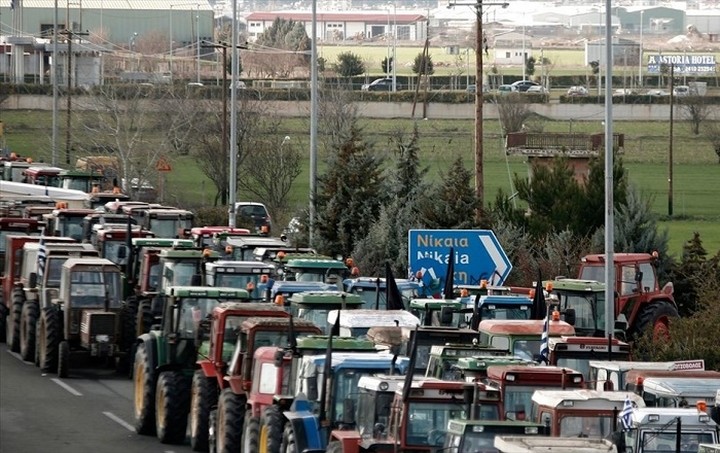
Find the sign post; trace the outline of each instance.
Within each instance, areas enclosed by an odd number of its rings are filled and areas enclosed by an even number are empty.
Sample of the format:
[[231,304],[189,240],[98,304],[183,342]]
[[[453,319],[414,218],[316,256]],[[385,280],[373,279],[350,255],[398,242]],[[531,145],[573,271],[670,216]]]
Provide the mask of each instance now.
[[444,279],[448,266],[450,248],[454,247],[454,284],[479,285],[483,279],[491,285],[502,285],[512,269],[512,265],[492,230],[409,230],[408,241],[408,262],[410,275],[416,275],[419,271],[424,286],[431,289],[433,293],[439,293],[444,286]]

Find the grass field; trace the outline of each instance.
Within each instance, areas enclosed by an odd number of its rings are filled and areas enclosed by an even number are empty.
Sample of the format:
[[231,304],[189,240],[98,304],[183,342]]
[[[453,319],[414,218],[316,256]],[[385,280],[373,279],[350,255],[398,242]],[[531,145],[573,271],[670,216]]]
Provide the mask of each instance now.
[[[683,244],[692,237],[693,231],[698,231],[708,252],[713,254],[720,250],[720,166],[711,146],[704,138],[691,135],[686,124],[678,123],[675,128],[673,178],[673,217],[668,219],[668,128],[665,122],[616,122],[614,132],[626,134],[624,160],[631,182],[652,198],[652,209],[663,218],[661,225],[669,230],[671,253],[679,257]],[[419,131],[422,163],[429,169],[429,177],[436,181],[457,157],[461,157],[470,169],[474,163],[473,139],[473,120],[463,120],[434,120],[417,122]],[[51,112],[3,111],[0,118],[5,123],[7,147],[20,153],[49,162]],[[499,189],[512,194],[513,188],[511,182],[513,175],[528,175],[524,159],[516,156],[505,157],[498,120],[485,122],[485,138],[484,151],[486,200],[492,200]],[[190,157],[173,159],[173,171],[167,174],[165,188],[165,202],[181,205],[206,206],[213,203],[215,191],[210,181],[200,173]],[[400,129],[409,135],[414,121],[409,119],[383,120],[362,119],[361,123],[366,139],[379,151],[391,158],[392,152],[387,146],[390,136]],[[302,149],[309,149],[309,122],[303,119],[284,120],[280,134],[292,136],[292,146]],[[544,121],[543,129],[550,132],[602,132],[602,125],[596,122]],[[308,163],[306,159],[290,196],[290,203],[295,211],[306,206],[309,189]],[[276,215],[276,223],[283,224],[294,212]],[[319,172],[323,173],[324,161],[322,152],[319,161]],[[60,163],[64,162],[64,146],[61,145]],[[239,199],[247,198],[246,194],[239,194]]]

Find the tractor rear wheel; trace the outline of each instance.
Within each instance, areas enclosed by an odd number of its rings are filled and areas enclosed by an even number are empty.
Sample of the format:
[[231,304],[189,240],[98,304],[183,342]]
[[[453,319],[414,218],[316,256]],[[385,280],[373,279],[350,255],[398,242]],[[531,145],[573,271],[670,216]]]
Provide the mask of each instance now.
[[263,410],[261,418],[260,435],[260,453],[280,453],[283,439],[283,433],[285,420],[283,415],[278,406],[274,405],[270,405]]
[[138,335],[136,335],[137,329],[136,325],[137,321],[138,302],[135,296],[130,296],[123,307],[121,312],[122,334],[122,347],[123,351],[130,353]]
[[159,374],[156,388],[155,413],[157,436],[161,443],[170,444],[179,444],[185,442],[190,399],[190,383],[187,377],[179,371],[166,371]]
[[54,306],[50,306],[43,309],[40,316],[38,332],[40,334],[39,343],[40,349],[38,359],[41,370],[45,373],[53,373],[57,371],[59,354],[58,350],[59,344],[63,337],[62,332],[62,321],[60,311]]
[[634,331],[636,338],[644,334],[648,329],[652,329],[652,336],[653,340],[665,340],[669,339],[669,325],[671,320],[680,317],[676,308],[670,301],[662,300],[644,305],[638,315],[636,325]]
[[13,294],[13,301],[6,324],[6,341],[10,351],[18,353],[20,352],[20,324],[22,313],[22,309],[24,301],[24,298],[19,297],[15,294]]
[[216,436],[217,453],[231,453],[241,451],[242,447],[242,433],[243,421],[245,413],[244,400],[239,396],[235,394],[229,388],[223,390],[220,395],[218,404],[216,426],[215,432]]
[[260,424],[260,417],[254,417],[252,408],[249,408],[245,414],[243,432],[243,447],[242,451],[247,452],[259,452]]
[[134,407],[135,429],[138,434],[145,435],[151,435],[155,434],[155,386],[153,371],[153,367],[150,361],[150,357],[146,349],[145,343],[140,343],[137,347],[133,368],[134,396]]
[[202,370],[196,370],[193,376],[191,393],[190,414],[190,441],[193,451],[208,451],[209,416],[211,408],[217,404],[217,386],[215,378],[207,378]]
[[68,341],[63,340],[59,343],[58,350],[58,357],[57,370],[59,378],[66,378],[69,376],[70,362],[70,349]]
[[282,443],[281,450],[284,453],[298,453],[297,441],[297,437],[293,427],[292,423],[287,423],[284,430]]
[[3,298],[0,292],[0,343],[6,342],[6,325],[9,312],[8,308],[4,304]]
[[152,326],[155,322],[155,317],[152,311],[152,301],[146,299],[140,301],[138,307],[136,317],[136,336],[139,336],[145,333],[149,332]]
[[23,305],[20,328],[20,352],[21,358],[25,361],[34,361],[35,338],[37,321],[39,316],[39,304],[34,301],[30,302],[27,302]]

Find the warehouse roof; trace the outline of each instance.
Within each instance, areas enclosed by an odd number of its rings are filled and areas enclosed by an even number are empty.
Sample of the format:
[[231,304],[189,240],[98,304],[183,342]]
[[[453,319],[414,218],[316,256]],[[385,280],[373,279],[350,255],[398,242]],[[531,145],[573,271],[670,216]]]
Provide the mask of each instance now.
[[[82,8],[85,10],[168,10],[192,10],[213,11],[212,7],[207,0],[198,0],[194,1],[188,0],[82,0]],[[54,8],[55,0],[22,0],[23,8]],[[5,8],[9,8],[12,0],[0,0],[0,7]],[[65,11],[67,0],[60,2],[59,8]]]

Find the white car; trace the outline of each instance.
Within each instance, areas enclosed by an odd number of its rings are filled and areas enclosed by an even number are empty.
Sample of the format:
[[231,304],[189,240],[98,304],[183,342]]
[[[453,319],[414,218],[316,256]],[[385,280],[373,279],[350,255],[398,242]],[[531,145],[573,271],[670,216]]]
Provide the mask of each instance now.
[[548,91],[544,86],[540,85],[534,85],[527,88],[526,92],[529,93],[544,94],[548,94]]
[[685,85],[678,85],[680,86],[675,86],[673,89],[673,95],[677,97],[682,97],[689,96],[691,95],[691,91],[689,86]]
[[567,94],[569,96],[584,96],[588,95],[588,89],[583,86],[572,86],[568,89]]

